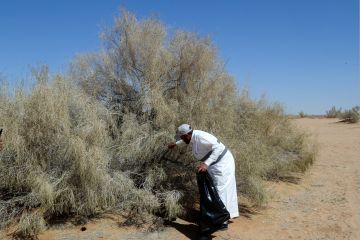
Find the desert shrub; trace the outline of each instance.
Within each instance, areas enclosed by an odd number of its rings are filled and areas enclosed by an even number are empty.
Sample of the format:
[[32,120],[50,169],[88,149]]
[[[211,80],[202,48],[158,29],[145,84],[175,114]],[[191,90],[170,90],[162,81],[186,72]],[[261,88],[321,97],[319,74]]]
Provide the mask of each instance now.
[[37,213],[39,212],[36,212],[32,213],[24,213],[21,217],[15,233],[16,236],[22,239],[28,239],[36,237],[38,234],[45,230],[46,226],[46,223],[42,215],[43,214]]
[[306,115],[302,110],[300,113],[299,111],[299,116],[300,118],[304,118]]
[[188,121],[195,129],[201,129],[214,134],[230,148],[236,160],[236,175],[240,194],[249,198],[257,205],[263,204],[268,196],[262,182],[271,179],[277,179],[295,172],[303,172],[313,160],[313,150],[306,143],[306,136],[294,129],[280,104],[268,104],[265,99],[252,100],[245,89],[240,93],[234,80],[227,72],[210,39],[201,37],[193,33],[178,31],[167,37],[165,27],[158,19],[146,19],[140,22],[130,13],[124,11],[115,18],[115,25],[103,33],[104,49],[99,53],[85,54],[76,58],[71,65],[71,72],[65,76],[49,77],[46,68],[34,74],[39,81],[29,93],[20,89],[13,95],[8,95],[5,90],[0,96],[0,125],[5,127],[4,140],[7,144],[0,154],[0,189],[5,193],[1,196],[0,215],[3,224],[17,216],[25,215],[25,209],[40,208],[44,210],[44,219],[62,215],[69,216],[73,215],[92,216],[106,210],[120,211],[128,219],[127,223],[136,224],[152,221],[155,216],[170,218],[186,213],[197,202],[195,168],[197,163],[187,148],[179,148],[173,151],[167,150],[166,143],[172,141],[177,125]]
[[336,108],[334,105],[332,108],[326,111],[326,117],[329,118],[336,118],[340,117],[342,113],[341,112],[341,107],[340,109],[336,109]]
[[247,91],[245,89],[240,96],[237,108],[238,113],[237,126],[235,129],[237,136],[231,142],[231,148],[233,153],[235,153],[237,172],[236,172],[240,193],[253,200],[254,204],[261,205],[267,201],[267,193],[262,185],[265,180],[278,180],[288,177],[297,172],[303,172],[310,166],[314,159],[316,150],[313,145],[308,143],[308,137],[293,126],[289,118],[285,116],[282,106],[278,104],[269,105],[264,98],[259,101],[255,101],[249,98]]
[[150,215],[161,205],[154,193],[144,188],[137,188],[134,182],[126,173],[110,169],[109,165],[113,159],[112,149],[114,145],[112,138],[113,121],[111,113],[101,104],[89,97],[80,90],[75,88],[59,75],[50,80],[45,67],[37,76],[38,82],[29,93],[19,90],[13,95],[1,96],[0,113],[0,121],[5,130],[3,135],[6,146],[0,154],[0,212],[1,226],[5,225],[15,217],[22,215],[26,209],[41,208],[45,217],[50,218],[61,215],[68,216],[77,215],[92,216],[109,209],[117,209],[125,212],[131,217],[139,219],[138,215]]
[[[229,114],[234,112],[231,107],[235,100],[236,91],[234,81],[225,70],[222,62],[218,59],[215,49],[209,39],[200,37],[195,34],[182,31],[177,31],[172,37],[166,38],[164,25],[154,18],[140,22],[131,14],[123,12],[121,17],[116,18],[115,26],[104,33],[105,48],[101,54],[89,54],[78,57],[73,63],[71,78],[86,92],[91,96],[101,101],[109,109],[115,112],[119,135],[115,140],[116,144],[115,150],[120,162],[119,167],[122,171],[129,172],[137,186],[150,189],[154,192],[170,191],[177,189],[191,193],[196,192],[195,177],[195,171],[189,171],[196,163],[190,154],[179,154],[185,150],[169,153],[163,144],[173,140],[175,127],[183,122],[191,122],[196,127],[217,132],[222,130],[224,136],[231,133],[231,128],[235,123]],[[166,173],[152,185],[148,181],[144,182],[154,169]],[[191,197],[183,199],[185,205],[193,203],[194,194],[190,194]],[[221,128],[219,122],[226,122],[228,128]],[[221,113],[226,114],[229,118],[222,118]]]
[[255,204],[260,204],[266,199],[265,192],[261,187],[261,180],[275,178],[293,171],[304,171],[313,160],[312,149],[306,145],[306,137],[292,126],[279,104],[269,105],[265,99],[257,101],[250,99],[246,90],[239,95],[234,79],[229,75],[210,40],[189,32],[179,31],[167,37],[165,27],[158,19],[147,19],[139,22],[131,13],[124,11],[115,21],[115,25],[103,34],[104,50],[99,54],[91,54],[79,56],[72,65],[72,79],[91,96],[102,101],[107,108],[117,112],[116,121],[120,131],[116,146],[117,154],[121,160],[120,170],[133,172],[133,180],[139,184],[143,184],[144,180],[155,169],[159,172],[157,181],[158,185],[152,185],[146,180],[146,187],[155,192],[176,189],[189,197],[186,202],[181,202],[184,207],[194,201],[194,172],[188,170],[194,167],[196,161],[183,149],[173,152],[167,152],[162,145],[171,140],[177,125],[188,121],[193,127],[213,133],[232,150],[237,162],[237,177],[241,193],[254,200]]
[[326,111],[326,117],[331,118],[340,118],[342,122],[355,123],[356,123],[359,121],[360,113],[360,107],[358,106],[356,106],[351,109],[345,110],[342,113],[341,109],[336,109],[334,105],[330,110]]
[[358,106],[356,106],[349,110],[345,110],[340,116],[340,119],[344,122],[352,123],[356,123],[359,122],[360,112],[360,107]]

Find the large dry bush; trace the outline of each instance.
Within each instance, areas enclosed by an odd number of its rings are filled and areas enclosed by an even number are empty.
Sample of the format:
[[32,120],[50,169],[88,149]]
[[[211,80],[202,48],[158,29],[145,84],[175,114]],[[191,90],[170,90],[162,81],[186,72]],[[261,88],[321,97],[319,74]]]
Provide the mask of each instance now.
[[[148,216],[159,208],[160,203],[154,194],[146,189],[137,188],[132,180],[126,173],[109,168],[114,156],[113,151],[115,147],[112,136],[114,126],[111,112],[102,105],[71,85],[60,76],[55,76],[50,82],[46,67],[35,74],[38,82],[28,94],[19,88],[14,95],[8,94],[6,90],[0,95],[0,124],[4,129],[3,137],[6,144],[0,155],[0,222],[2,226],[22,215],[19,222],[18,235],[26,235],[39,232],[28,225],[33,222],[40,223],[40,217],[48,220],[57,216],[92,216],[108,209],[118,209],[133,218]],[[35,208],[40,209],[35,222],[31,220],[34,215],[26,213]],[[173,192],[170,194],[164,193],[164,199],[171,202],[171,195],[176,199],[177,193]]]
[[[124,213],[130,224],[151,220],[153,215],[169,218],[182,214],[197,202],[195,172],[196,161],[187,147],[172,151],[167,150],[166,143],[172,141],[176,127],[185,121],[195,128],[213,133],[230,148],[235,157],[239,193],[249,198],[257,205],[266,201],[266,193],[262,185],[263,180],[284,178],[292,172],[303,172],[313,160],[313,152],[306,144],[306,137],[296,131],[285,116],[280,105],[267,105],[265,100],[255,101],[249,98],[246,91],[240,94],[234,80],[227,72],[210,39],[201,37],[193,33],[177,31],[168,36],[166,27],[157,19],[138,20],[130,13],[123,11],[115,20],[115,25],[103,33],[104,48],[101,52],[82,55],[76,58],[72,64],[70,74],[65,77],[56,76],[49,82],[46,70],[36,74],[39,82],[28,94],[18,90],[14,96],[7,96],[6,91],[0,97],[0,125],[5,128],[5,149],[0,155],[0,181],[2,192],[0,206],[0,215],[2,223],[35,207],[43,209],[42,217],[77,214],[89,216],[107,209],[118,210]],[[32,229],[26,226],[18,229]]]
[[130,13],[122,11],[120,16],[115,18],[115,25],[103,33],[104,47],[102,53],[79,56],[73,64],[72,77],[87,93],[103,102],[107,108],[116,112],[116,121],[120,131],[116,140],[118,156],[121,160],[120,170],[132,172],[134,181],[142,183],[156,168],[159,178],[157,185],[151,186],[152,191],[176,189],[189,196],[188,201],[194,202],[191,192],[196,191],[193,180],[195,161],[184,148],[172,153],[166,152],[164,145],[167,141],[171,142],[176,126],[187,121],[195,128],[211,132],[228,145],[235,155],[237,163],[237,177],[240,193],[248,196],[257,204],[263,203],[267,197],[260,181],[267,179],[277,179],[289,176],[290,172],[303,172],[314,159],[313,151],[306,143],[306,136],[296,131],[284,114],[281,105],[268,105],[265,100],[253,101],[247,96],[246,91],[240,95],[233,78],[229,75],[210,40],[185,31],[176,31],[169,36],[164,25],[158,19],[146,19],[140,22]]
[[[236,89],[233,79],[225,70],[210,40],[189,32],[179,31],[175,32],[173,36],[166,36],[166,27],[156,19],[151,19],[139,22],[132,14],[123,11],[121,17],[116,18],[114,27],[106,31],[103,35],[105,47],[101,53],[84,55],[77,58],[73,65],[71,77],[91,96],[99,100],[109,109],[114,112],[115,119],[119,130],[118,135],[115,139],[118,159],[117,165],[119,169],[130,174],[138,186],[149,189],[162,197],[162,192],[177,189],[188,195],[185,205],[193,203],[196,189],[194,167],[196,163],[190,154],[181,154],[184,150],[172,153],[167,151],[165,144],[173,139],[175,127],[183,122],[189,122],[195,127],[214,132],[224,130],[224,136],[231,132],[235,122],[232,105],[235,101]],[[222,114],[229,117],[223,119]],[[155,177],[160,178],[149,181]]]
[[232,142],[232,148],[235,153],[238,181],[240,193],[244,194],[254,201],[255,204],[261,204],[267,201],[267,193],[264,189],[263,180],[285,180],[295,182],[298,180],[298,175],[293,173],[302,173],[312,164],[315,158],[316,150],[316,146],[311,142],[306,134],[300,131],[291,123],[291,119],[285,116],[282,105],[276,104],[269,105],[264,98],[256,102],[250,99],[247,91],[245,89],[239,97],[239,103],[237,106],[237,124],[235,131],[238,135]]

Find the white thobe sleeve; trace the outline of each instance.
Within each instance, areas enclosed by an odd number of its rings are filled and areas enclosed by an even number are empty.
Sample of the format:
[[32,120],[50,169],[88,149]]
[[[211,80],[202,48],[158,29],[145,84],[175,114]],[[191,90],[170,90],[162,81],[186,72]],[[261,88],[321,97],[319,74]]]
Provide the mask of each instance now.
[[186,143],[181,139],[175,143],[177,144],[175,145],[180,146],[182,146]]
[[209,156],[207,160],[204,161],[204,163],[208,166],[209,166],[218,159],[218,158],[221,154],[224,149],[222,145],[222,144],[216,142],[215,144],[212,144],[212,152],[210,156]]

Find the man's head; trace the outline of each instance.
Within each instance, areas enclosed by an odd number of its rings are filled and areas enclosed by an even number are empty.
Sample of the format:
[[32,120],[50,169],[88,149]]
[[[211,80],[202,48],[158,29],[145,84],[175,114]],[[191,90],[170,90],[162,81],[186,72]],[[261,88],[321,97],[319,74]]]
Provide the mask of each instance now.
[[175,138],[178,140],[182,139],[186,144],[189,144],[191,140],[193,130],[192,129],[190,125],[186,124],[181,124],[177,129]]

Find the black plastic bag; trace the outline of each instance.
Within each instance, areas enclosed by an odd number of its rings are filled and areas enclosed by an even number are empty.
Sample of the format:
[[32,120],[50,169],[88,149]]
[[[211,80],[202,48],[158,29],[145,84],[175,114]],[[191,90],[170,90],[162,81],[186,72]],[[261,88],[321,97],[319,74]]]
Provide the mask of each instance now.
[[215,228],[230,219],[230,215],[222,201],[219,196],[211,177],[207,171],[205,172],[201,172],[197,174],[197,180],[199,189],[200,197],[200,221],[199,223],[201,231],[206,231]]

